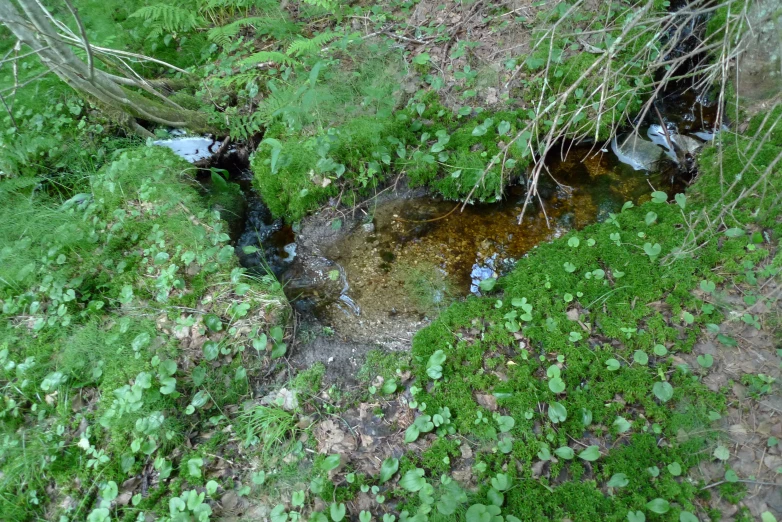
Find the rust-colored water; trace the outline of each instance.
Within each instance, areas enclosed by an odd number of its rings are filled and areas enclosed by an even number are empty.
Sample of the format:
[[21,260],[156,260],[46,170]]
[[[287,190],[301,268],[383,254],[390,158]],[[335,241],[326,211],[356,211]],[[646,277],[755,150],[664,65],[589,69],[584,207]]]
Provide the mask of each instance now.
[[[639,205],[653,190],[676,191],[669,175],[635,170],[620,163],[611,152],[594,151],[588,145],[555,152],[546,159],[550,175],[539,185],[541,200],[529,207],[522,223],[517,224],[526,193],[523,187],[511,187],[501,203],[469,206],[462,212],[454,209],[455,203],[427,197],[392,199],[367,210],[375,227],[356,226],[337,241],[318,244],[316,257],[303,254],[288,264],[289,270],[281,276],[289,280],[290,298],[309,304],[322,322],[349,338],[371,342],[379,338],[402,337],[415,330],[453,297],[480,292],[479,281],[507,273],[520,257],[540,243],[606,218],[612,212],[618,212],[627,200]],[[338,281],[325,277],[339,270]],[[424,280],[423,287],[410,282]]]

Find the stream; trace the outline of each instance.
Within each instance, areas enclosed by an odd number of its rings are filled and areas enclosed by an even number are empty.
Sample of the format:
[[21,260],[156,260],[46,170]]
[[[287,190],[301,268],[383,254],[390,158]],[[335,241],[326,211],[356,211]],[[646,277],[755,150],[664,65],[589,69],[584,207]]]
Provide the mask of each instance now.
[[[691,167],[681,168],[676,162],[691,161],[704,142],[714,137],[715,108],[689,94],[675,94],[663,99],[665,130],[650,117],[632,133],[621,134],[603,150],[591,144],[564,144],[544,158],[550,175],[541,179],[539,190],[543,203],[528,208],[522,225],[516,224],[525,197],[525,186],[510,187],[501,203],[472,205],[454,210],[455,202],[438,199],[424,190],[400,186],[395,190],[387,190],[358,209],[343,211],[327,208],[294,225],[275,220],[252,187],[252,172],[245,169],[232,172],[231,180],[242,186],[246,210],[234,238],[241,265],[260,274],[270,271],[284,284],[285,292],[314,338],[299,362],[305,366],[316,361],[344,363],[377,344],[392,350],[408,349],[413,335],[452,301],[471,294],[481,295],[480,281],[501,276],[512,270],[516,261],[539,244],[600,221],[619,211],[627,200],[639,205],[653,190],[680,193],[687,184]],[[178,137],[155,144],[168,147],[192,162],[210,141]],[[680,149],[677,154],[667,146],[670,140]]]

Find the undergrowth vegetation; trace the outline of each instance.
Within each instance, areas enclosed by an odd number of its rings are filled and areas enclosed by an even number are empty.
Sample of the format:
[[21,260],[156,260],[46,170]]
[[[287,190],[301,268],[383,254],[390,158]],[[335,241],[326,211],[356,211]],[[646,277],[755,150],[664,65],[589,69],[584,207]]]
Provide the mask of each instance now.
[[[426,407],[419,419],[447,406],[460,433],[473,435],[488,452],[476,458],[484,505],[496,505],[521,519],[640,520],[656,513],[687,521],[699,511],[700,485],[680,478],[682,471],[719,456],[720,429],[711,428],[725,410],[725,397],[701,384],[711,365],[706,358],[695,368],[676,362],[677,354],[689,353],[699,336],[713,337],[729,347],[737,342],[720,332],[720,324],[737,311],[727,305],[719,306],[714,288],[726,280],[749,277],[755,289],[782,270],[776,242],[782,230],[779,218],[779,175],[766,179],[768,194],[749,196],[734,208],[729,222],[692,255],[678,256],[694,217],[707,209],[707,202],[723,197],[732,201],[755,182],[781,151],[779,142],[765,147],[731,191],[723,194],[713,147],[702,155],[700,180],[687,195],[677,194],[675,203],[661,193],[652,193],[652,201],[540,247],[518,263],[513,273],[499,282],[503,292],[496,298],[471,299],[450,307],[437,321],[417,335],[412,346],[420,382],[414,401]],[[725,136],[724,166],[739,159],[745,141]],[[476,389],[494,396],[502,414],[489,412],[475,400]],[[509,493],[487,480],[499,476],[516,487]],[[433,359],[439,368],[432,381]],[[677,260],[661,264],[667,254]],[[733,164],[733,173],[746,166]]]
[[[116,496],[116,485],[153,462],[162,481],[187,462],[174,458],[190,428],[204,421],[216,428],[229,420],[219,411],[249,393],[248,371],[260,364],[261,358],[282,342],[282,333],[274,334],[287,319],[280,285],[272,278],[249,277],[239,268],[219,214],[208,211],[192,180],[192,166],[162,148],[125,151],[99,171],[78,181],[74,188],[83,189],[64,202],[42,190],[21,190],[12,185],[2,190],[2,238],[0,285],[5,323],[0,335],[3,375],[3,471],[0,494],[4,517],[16,521],[34,517],[52,483],[56,485],[52,506],[63,501],[63,512],[76,519],[108,520],[109,509],[91,501],[77,503],[79,483],[91,497],[98,485],[107,507]],[[157,496],[142,500],[139,494],[132,506],[154,505]]]
[[[534,248],[505,277],[482,280],[479,295],[460,300],[437,259],[405,267],[396,283],[432,322],[414,335],[409,352],[371,350],[350,384],[334,381],[324,363],[297,370],[287,358],[307,337],[339,338],[329,326],[300,325],[272,271],[242,269],[228,232],[245,208],[240,190],[213,167],[211,192],[198,183],[209,172],[152,143],[151,132],[166,138],[172,129],[145,127],[58,82],[37,58],[0,27],[0,380],[0,511],[4,520],[200,521],[234,517],[276,521],[436,522],[720,520],[713,496],[739,502],[755,478],[737,474],[724,424],[739,384],[753,401],[779,392],[775,373],[734,373],[721,387],[710,386],[716,357],[694,352],[700,341],[731,350],[745,341],[733,327],[779,332],[779,318],[762,318],[760,304],[773,311],[782,263],[782,122],[780,106],[752,117],[742,134],[724,127],[699,154],[695,184],[675,195],[656,190],[596,223]],[[716,103],[719,122],[728,106],[744,118],[719,76],[737,56],[749,4],[737,0],[672,7],[662,0],[648,2],[496,4],[390,0],[379,3],[248,0],[152,1],[74,0],[47,7],[60,28],[81,36],[80,44],[115,48],[126,54],[104,54],[95,67],[153,79],[154,92],[199,115],[249,158],[253,184],[274,217],[296,223],[326,205],[340,213],[402,182],[464,204],[497,202],[511,183],[526,183],[525,207],[540,202],[536,184],[554,144],[587,139],[600,149],[624,123],[640,123],[665,85],[688,82],[704,105]],[[694,470],[716,463],[720,480],[707,484]],[[687,28],[703,37],[694,49],[685,45]],[[779,441],[769,436],[768,454],[779,458]],[[85,61],[94,58],[71,41]]]

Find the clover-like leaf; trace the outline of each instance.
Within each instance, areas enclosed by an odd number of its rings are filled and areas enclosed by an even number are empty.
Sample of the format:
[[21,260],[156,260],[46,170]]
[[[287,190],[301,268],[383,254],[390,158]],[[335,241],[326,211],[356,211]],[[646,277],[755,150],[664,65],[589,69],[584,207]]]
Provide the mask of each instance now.
[[499,473],[490,481],[493,488],[501,492],[510,489],[512,482],[510,475]]
[[662,248],[659,243],[652,244],[648,242],[644,244],[644,251],[653,261],[660,253]]
[[683,210],[685,209],[686,205],[686,198],[685,194],[679,193],[677,193],[674,197],[675,200],[679,207]]
[[208,329],[215,332],[220,331],[224,328],[221,319],[217,315],[213,314],[206,314],[203,319],[204,323]]
[[616,473],[610,478],[607,484],[607,487],[612,488],[621,488],[627,486],[629,482],[627,475],[623,473]]
[[612,424],[617,428],[618,433],[624,433],[630,430],[632,424],[623,417],[618,416]]
[[346,512],[346,508],[344,503],[336,504],[338,503],[333,502],[330,507],[330,515],[333,522],[341,522],[345,518]]
[[557,376],[549,380],[548,384],[549,388],[553,393],[558,394],[564,391],[566,386],[564,382],[561,377]]
[[696,359],[699,365],[704,368],[707,369],[712,367],[714,362],[713,355],[709,354],[698,355]]
[[488,278],[481,281],[478,285],[481,291],[486,292],[491,292],[496,285],[497,279],[495,278]]
[[330,471],[340,466],[341,460],[341,456],[338,454],[332,454],[328,456],[321,462],[320,467],[323,471]]
[[665,192],[661,191],[655,191],[651,193],[652,202],[657,203],[666,203],[668,198],[667,194]]
[[559,457],[566,460],[571,460],[575,457],[575,453],[573,449],[568,446],[563,446],[557,449],[553,452]]
[[201,477],[202,473],[201,474],[201,469],[204,463],[202,458],[192,458],[187,461],[187,466],[189,475],[193,477]]
[[510,416],[498,416],[497,419],[498,427],[502,433],[506,433],[510,431],[515,425],[515,419]]
[[416,492],[422,489],[427,482],[424,477],[425,471],[421,468],[417,468],[409,471],[399,480],[399,485],[404,489],[411,492]]
[[722,461],[727,461],[730,457],[729,449],[722,445],[718,445],[713,452],[713,456],[718,459]]
[[600,457],[600,453],[598,445],[591,445],[584,450],[579,453],[578,456],[580,458],[587,461],[597,461]]
[[644,365],[648,364],[648,360],[649,360],[648,356],[644,351],[640,350],[636,350],[634,353],[633,358],[635,362],[639,364]]
[[549,404],[548,415],[551,421],[556,424],[565,421],[567,418],[567,411],[564,405],[558,402],[553,402]]
[[646,518],[643,512],[639,511],[629,511],[627,515],[628,522],[645,522]]
[[664,403],[669,401],[673,396],[673,388],[670,383],[664,381],[662,382],[656,382],[653,387],[653,393],[660,401]]
[[659,514],[663,514],[667,513],[670,509],[670,504],[667,500],[660,498],[655,498],[646,504],[646,508],[655,513]]
[[219,354],[219,345],[217,342],[209,340],[204,343],[202,348],[204,357],[208,362],[217,358]]
[[387,481],[398,471],[399,467],[399,460],[396,458],[388,458],[383,461],[381,465],[380,476],[380,482],[381,484]]
[[431,379],[437,380],[442,377],[443,366],[442,366],[446,359],[446,355],[443,350],[436,350],[429,358],[427,364],[427,374]]

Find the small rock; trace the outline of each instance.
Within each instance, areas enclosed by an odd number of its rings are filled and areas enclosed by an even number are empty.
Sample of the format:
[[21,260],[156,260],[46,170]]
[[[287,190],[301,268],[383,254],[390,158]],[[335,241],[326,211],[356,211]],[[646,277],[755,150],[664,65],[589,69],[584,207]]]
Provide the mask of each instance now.
[[763,464],[771,471],[775,471],[782,466],[782,457],[773,455],[766,455],[763,460]]
[[360,492],[357,498],[358,509],[362,511],[370,511],[373,506],[373,501],[371,497],[366,493]]
[[201,272],[201,266],[195,262],[191,262],[189,266],[187,267],[186,271],[187,275],[192,276],[194,276]]
[[740,384],[736,383],[735,382],[732,389],[735,396],[740,400],[744,400],[746,396],[746,387]]
[[613,139],[611,145],[612,150],[620,162],[630,165],[636,170],[653,170],[660,159],[663,153],[662,149],[650,141],[644,139],[636,134]]
[[730,426],[729,431],[732,436],[744,438],[747,434],[747,428],[741,424],[735,424]]
[[271,393],[261,399],[261,404],[266,405],[270,405],[282,407],[285,410],[292,411],[298,408],[299,404],[295,390],[289,390],[285,388],[281,388],[279,391]]
[[539,460],[532,465],[532,476],[535,480],[536,479],[540,478],[543,472],[543,469],[547,461]]
[[476,399],[477,403],[490,411],[497,411],[498,407],[497,403],[497,399],[493,395],[487,394],[476,394]]
[[374,222],[370,222],[362,225],[362,229],[367,233],[373,233],[375,230],[375,226]]
[[239,504],[239,498],[236,492],[231,490],[227,492],[222,496],[221,501],[222,507],[224,511],[232,511],[236,510]]
[[486,89],[486,105],[493,105],[499,102],[498,92],[496,88],[491,87]]
[[472,474],[471,470],[468,469],[464,470],[457,470],[452,473],[453,478],[459,483],[463,485],[469,484],[472,478]]
[[698,354],[709,354],[713,356],[717,356],[717,348],[713,342],[708,341],[696,343],[693,347],[693,353]]
[[323,512],[324,511],[328,508],[327,504],[319,497],[316,496],[314,500],[314,510]]
[[461,457],[464,459],[469,459],[473,457],[473,452],[469,445],[465,443],[460,446]]
[[310,426],[314,421],[313,417],[307,416],[302,416],[298,421],[296,426],[300,429],[306,429],[310,427]]

